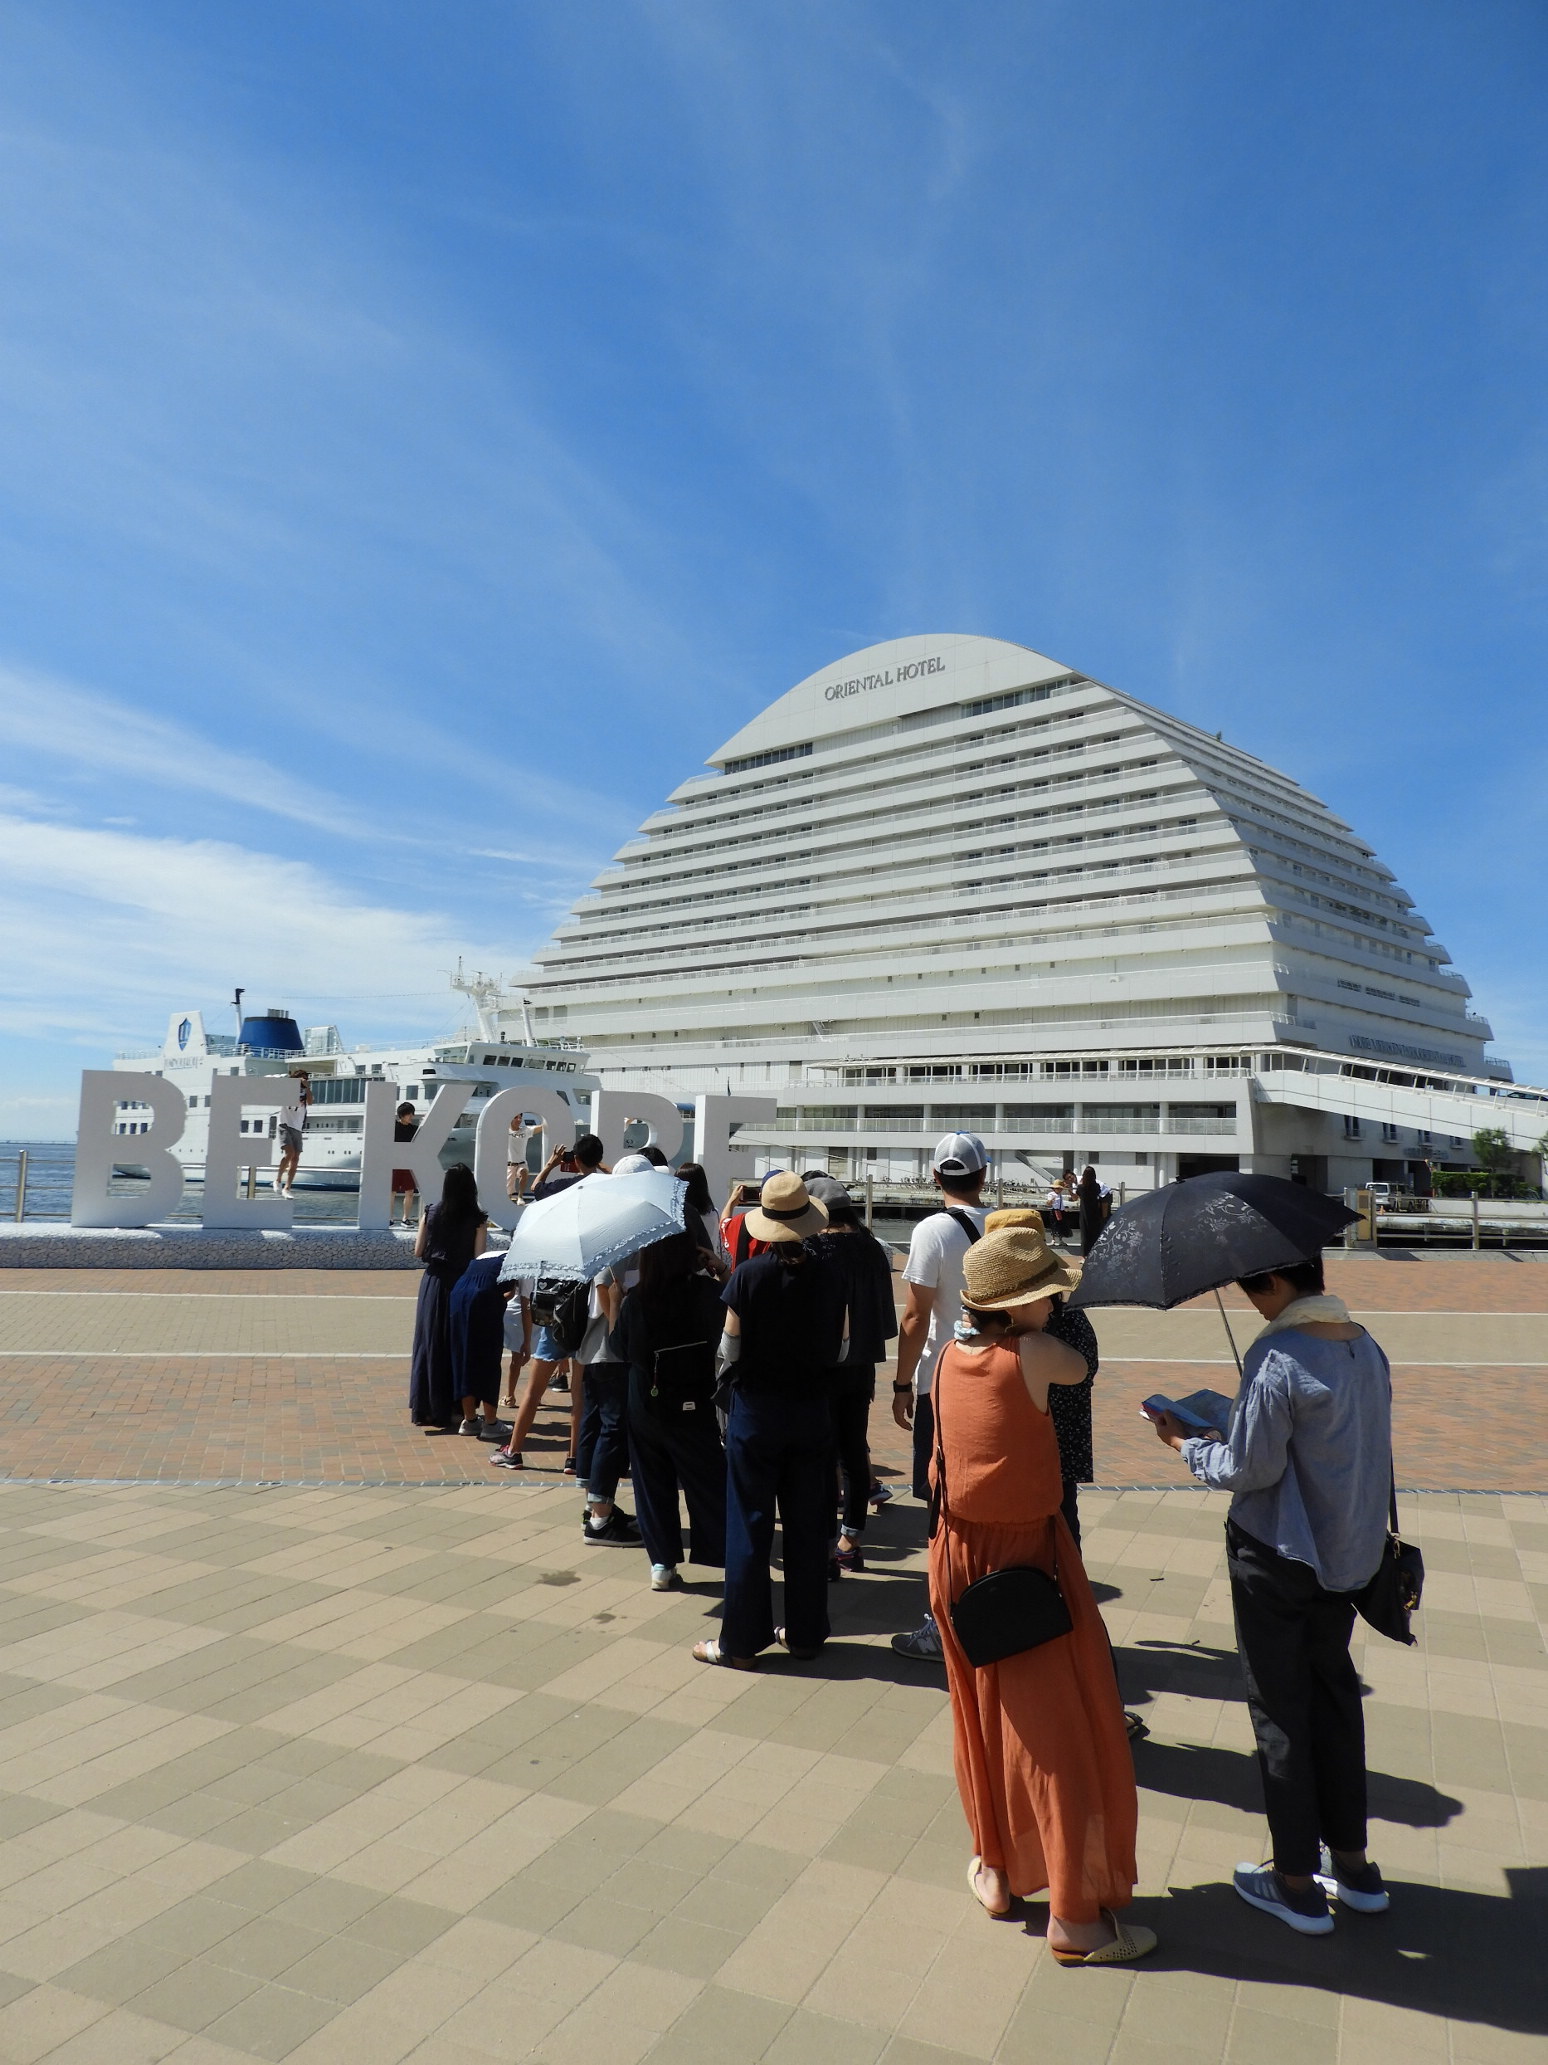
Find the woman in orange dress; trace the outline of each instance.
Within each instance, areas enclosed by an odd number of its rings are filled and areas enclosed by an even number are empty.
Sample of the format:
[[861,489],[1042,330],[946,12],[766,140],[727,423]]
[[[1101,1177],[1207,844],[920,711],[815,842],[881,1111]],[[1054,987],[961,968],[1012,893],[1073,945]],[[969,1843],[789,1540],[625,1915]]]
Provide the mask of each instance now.
[[[1134,1893],[1137,1798],[1130,1750],[1109,1647],[1078,1551],[1060,1513],[1062,1486],[1057,1445],[1046,1403],[1050,1384],[1083,1382],[1087,1367],[1076,1351],[1042,1334],[1053,1294],[1073,1288],[1080,1266],[1050,1252],[1040,1229],[1024,1227],[988,1233],[964,1257],[964,1323],[941,1357],[934,1378],[938,1446],[935,1470],[939,1516],[930,1547],[930,1587],[943,1645],[953,1719],[956,1777],[976,1850],[968,1874],[974,1894],[991,1915],[1005,1915],[1014,1899],[1049,1890],[1048,1946],[1061,1964],[1126,1962],[1154,1948],[1154,1932],[1115,1918]],[[1073,1625],[1070,1633],[978,1669],[970,1663],[954,1631],[950,1608],[971,1582],[995,1570],[1029,1564],[1055,1574]]]

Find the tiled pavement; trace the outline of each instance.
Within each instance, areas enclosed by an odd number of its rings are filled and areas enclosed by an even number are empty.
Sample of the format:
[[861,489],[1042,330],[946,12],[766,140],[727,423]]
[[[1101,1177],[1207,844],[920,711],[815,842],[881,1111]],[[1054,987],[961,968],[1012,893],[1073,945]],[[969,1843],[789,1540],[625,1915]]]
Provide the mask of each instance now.
[[[1130,1701],[1153,1728],[1139,1752],[1142,1887],[1136,1913],[1162,1933],[1161,1954],[1135,1971],[1062,1972],[1045,1954],[1040,1907],[993,1925],[969,1899],[942,1681],[886,1645],[921,1604],[920,1509],[901,1499],[873,1524],[872,1569],[835,1590],[836,1640],[818,1664],[772,1661],[754,1677],[704,1670],[687,1653],[716,1610],[709,1572],[678,1597],[649,1594],[639,1554],[581,1545],[577,1499],[548,1478],[432,1488],[226,1489],[0,1484],[0,2059],[6,2065],[227,2065],[283,2057],[309,2065],[487,2065],[487,2060],[931,2065],[1048,2059],[1052,2065],[1542,2060],[1548,2053],[1543,1937],[1548,1917],[1548,1497],[1434,1493],[1404,1500],[1431,1572],[1417,1650],[1356,1636],[1369,1702],[1375,1849],[1395,1886],[1395,1911],[1309,1942],[1242,1908],[1226,1882],[1263,1839],[1220,1557],[1221,1501],[1193,1490],[1085,1492],[1088,1551]],[[419,1457],[476,1448],[401,1432],[402,1361],[305,1361],[200,1352],[197,1325],[181,1358],[146,1356],[126,1406],[117,1364],[79,1355],[0,1358],[6,1466],[62,1418],[86,1421],[61,1475],[199,1474],[218,1430],[232,1463],[343,1475],[350,1420],[370,1421],[378,1474],[429,1474]],[[1517,1417],[1480,1432],[1469,1465],[1497,1485],[1518,1467],[1541,1485],[1541,1370],[1400,1371],[1400,1409],[1421,1418],[1420,1380],[1479,1419],[1502,1379],[1520,1384]],[[1539,1265],[1449,1260],[1406,1275],[1406,1311],[1525,1314],[1548,1309]],[[1104,1463],[1125,1453],[1132,1393],[1158,1372],[1114,1358],[1105,1375]],[[1177,1466],[1139,1429],[1134,1473],[1177,1481]],[[1386,1275],[1349,1290],[1366,1307],[1398,1307]]]
[[0,1491],[0,1827],[0,2059],[78,2065],[169,2059],[187,2065],[288,2058],[300,2065],[487,2065],[487,2060],[928,2065],[1035,2059],[1169,2065],[1190,2061],[1540,2060],[1548,2027],[1540,1954],[1548,1844],[1548,1685],[1535,1616],[1548,1596],[1548,1500],[1434,1495],[1409,1504],[1432,1571],[1420,1650],[1364,1640],[1377,1851],[1396,1889],[1390,1917],[1344,1919],[1331,1941],[1299,1939],[1234,1901],[1228,1872],[1262,1843],[1250,1739],[1234,1665],[1215,1501],[1189,1492],[1085,1494],[1090,1554],[1129,1694],[1154,1731],[1140,1750],[1142,1917],[1164,1937],[1158,1959],[1135,1971],[1060,1971],[1041,1943],[1041,1908],[993,1925],[968,1898],[941,1680],[885,1646],[919,1605],[917,1508],[883,1516],[873,1572],[837,1589],[838,1638],[819,1664],[772,1663],[755,1677],[704,1670],[687,1653],[713,1609],[713,1586],[652,1596],[637,1554],[581,1546],[575,1499],[559,1491],[217,1491],[9,1486]]
[[[23,1479],[481,1484],[489,1478],[488,1449],[469,1439],[425,1437],[406,1421],[407,1361],[417,1277],[400,1273],[310,1272],[262,1273],[10,1271],[0,1291],[0,1474]],[[1541,1445],[1519,1438],[1542,1418],[1537,1394],[1548,1370],[1548,1260],[1493,1256],[1332,1260],[1332,1278],[1386,1345],[1396,1368],[1398,1481],[1426,1489],[1542,1490]],[[1095,1397],[1098,1478],[1110,1485],[1174,1481],[1175,1469],[1136,1410],[1147,1392],[1233,1387],[1232,1363],[1213,1303],[1168,1313],[1101,1311],[1094,1315],[1105,1358]],[[527,1457],[535,1468],[556,1471],[567,1447],[567,1407],[561,1401],[541,1418]],[[892,1427],[884,1378],[872,1439],[883,1471],[907,1474],[906,1440]],[[1250,1338],[1255,1319],[1237,1293],[1228,1294],[1239,1343]]]

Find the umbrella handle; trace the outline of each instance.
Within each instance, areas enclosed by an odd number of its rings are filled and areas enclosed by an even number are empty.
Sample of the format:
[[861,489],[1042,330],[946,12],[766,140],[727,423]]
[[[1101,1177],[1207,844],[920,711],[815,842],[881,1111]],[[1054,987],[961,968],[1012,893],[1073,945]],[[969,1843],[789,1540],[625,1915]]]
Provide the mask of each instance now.
[[1243,1369],[1226,1310],[1218,1288],[1215,1288],[1214,1294],[1238,1372],[1239,1384],[1243,1377]]

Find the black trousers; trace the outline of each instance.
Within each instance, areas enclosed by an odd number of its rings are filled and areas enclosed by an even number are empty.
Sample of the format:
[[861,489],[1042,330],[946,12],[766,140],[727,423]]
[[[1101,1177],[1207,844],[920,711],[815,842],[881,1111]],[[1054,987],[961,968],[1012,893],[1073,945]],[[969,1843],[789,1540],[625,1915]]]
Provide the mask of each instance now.
[[733,1392],[726,1432],[727,1494],[726,1576],[720,1644],[733,1657],[750,1657],[773,1644],[775,1628],[770,1564],[777,1508],[782,1534],[785,1624],[792,1647],[816,1649],[828,1638],[828,1551],[833,1492],[829,1411],[826,1397],[794,1398],[775,1393],[745,1392],[739,1385]]
[[911,1489],[916,1498],[929,1499],[929,1481],[934,1452],[934,1419],[932,1395],[928,1393],[916,1394],[912,1431],[913,1478]]
[[694,1402],[693,1407],[670,1406],[653,1409],[637,1373],[630,1380],[629,1433],[635,1513],[643,1545],[651,1563],[674,1566],[685,1560],[679,1501],[680,1488],[688,1509],[690,1560],[697,1565],[722,1566],[725,1562],[727,1465],[714,1406],[709,1399]]
[[1077,1548],[1081,1542],[1081,1532],[1078,1508],[1079,1480],[1064,1478],[1062,1484],[1061,1511]]
[[586,1484],[591,1499],[603,1503],[612,1502],[621,1476],[629,1465],[627,1406],[629,1369],[627,1364],[596,1362],[584,1367],[584,1405],[577,1458],[577,1480]]
[[839,1367],[830,1373],[829,1404],[833,1430],[833,1464],[836,1480],[835,1491],[843,1527],[856,1533],[864,1530],[868,1513],[871,1478],[868,1422],[875,1391],[875,1366]]
[[1365,1849],[1367,1805],[1364,1726],[1358,1677],[1348,1650],[1355,1611],[1350,1596],[1325,1591],[1309,1566],[1282,1556],[1228,1521],[1227,1558],[1238,1642],[1261,1769],[1275,1868],[1299,1877],[1318,1870],[1319,1839],[1340,1851],[1357,1852]]

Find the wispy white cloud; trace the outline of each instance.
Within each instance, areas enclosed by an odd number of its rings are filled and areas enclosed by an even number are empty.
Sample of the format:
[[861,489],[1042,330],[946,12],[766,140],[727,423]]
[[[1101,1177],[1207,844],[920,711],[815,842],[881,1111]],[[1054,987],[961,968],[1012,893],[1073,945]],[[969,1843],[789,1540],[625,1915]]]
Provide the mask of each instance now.
[[465,916],[366,902],[349,893],[314,865],[222,842],[140,837],[123,832],[45,822],[0,814],[0,872],[9,888],[0,910],[0,962],[7,971],[0,1030],[24,1037],[50,1035],[87,1051],[157,1032],[174,1005],[220,1002],[236,983],[318,1021],[340,1020],[353,1035],[437,1029],[462,1015],[446,981],[458,955],[496,970],[520,966],[536,941],[504,931],[486,903],[470,926]]
[[[138,800],[145,790],[210,798],[367,846],[447,851],[468,835],[467,816],[455,814],[442,784],[405,778],[409,806],[397,810],[369,809],[294,775],[260,755],[230,751],[188,725],[132,707],[123,701],[29,669],[0,664],[0,745],[74,772],[105,776],[113,801]],[[513,862],[541,881],[544,901],[564,898],[599,866],[607,840],[629,822],[621,806],[530,768],[517,772],[486,752],[470,754],[467,744],[420,742],[416,758],[440,760],[442,775],[456,771],[459,786],[506,793],[531,813],[537,835],[520,851],[473,849],[478,857]],[[39,815],[69,814],[37,791],[0,785],[0,805]],[[116,812],[101,819],[108,827],[133,827],[138,818]],[[499,804],[492,800],[479,808],[492,826],[501,822]],[[585,834],[592,822],[599,826],[594,847]],[[530,883],[521,883],[515,893],[530,894]]]
[[0,666],[0,743],[111,776],[132,792],[140,785],[202,793],[337,834],[378,837],[381,829],[341,800],[296,779],[258,757],[228,751],[183,725],[28,669]]

